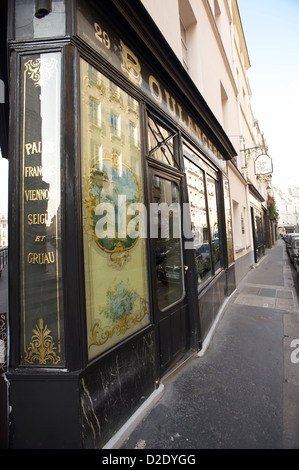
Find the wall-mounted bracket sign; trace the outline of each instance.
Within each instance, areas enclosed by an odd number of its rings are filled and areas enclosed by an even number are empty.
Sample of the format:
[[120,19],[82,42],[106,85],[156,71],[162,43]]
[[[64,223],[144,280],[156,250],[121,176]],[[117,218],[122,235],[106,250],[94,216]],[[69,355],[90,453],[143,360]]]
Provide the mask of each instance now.
[[61,253],[61,197],[60,174],[60,122],[61,54],[56,52],[50,53],[29,55],[21,57],[21,137],[20,141],[21,151],[21,189],[20,198],[21,206],[20,235],[21,258],[20,269],[21,291],[21,333],[20,364],[24,366],[47,367],[65,367],[64,352],[62,300]]
[[273,166],[272,159],[269,155],[265,154],[261,154],[256,158],[255,163],[255,175],[259,176],[260,175],[268,175],[272,173],[273,171]]

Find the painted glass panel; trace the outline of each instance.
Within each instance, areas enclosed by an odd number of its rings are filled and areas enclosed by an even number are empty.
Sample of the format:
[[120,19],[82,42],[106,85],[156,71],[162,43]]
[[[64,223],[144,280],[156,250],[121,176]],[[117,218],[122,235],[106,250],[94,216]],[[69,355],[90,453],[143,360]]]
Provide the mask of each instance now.
[[143,186],[140,139],[139,103],[82,59],[81,64],[82,177],[82,197],[83,229],[88,347],[88,355],[91,359],[145,326],[149,323],[146,247],[144,224],[146,217],[143,197]]
[[20,270],[21,290],[21,365],[44,367],[61,367],[65,366],[64,351],[64,337],[62,299],[61,231],[61,188],[60,177],[61,155],[60,151],[61,65],[61,53],[46,53],[44,54],[22,56],[21,61],[21,153],[22,157],[21,170],[21,234],[20,238],[21,256]]

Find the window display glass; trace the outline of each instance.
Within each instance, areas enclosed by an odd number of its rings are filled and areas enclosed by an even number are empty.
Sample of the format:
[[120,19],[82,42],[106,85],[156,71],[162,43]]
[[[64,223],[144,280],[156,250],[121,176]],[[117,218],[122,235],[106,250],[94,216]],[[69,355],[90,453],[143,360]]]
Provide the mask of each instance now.
[[211,252],[208,220],[207,215],[206,196],[204,176],[204,172],[196,165],[185,157],[185,167],[187,179],[189,198],[189,203],[191,219],[191,229],[193,236],[194,254],[197,276],[198,287],[209,278],[212,276]]
[[180,208],[180,193],[178,184],[160,176],[154,175],[152,179],[152,190],[154,203],[158,204],[160,209],[157,215],[157,226],[158,230],[157,237],[154,241],[154,246],[156,262],[156,282],[158,306],[161,311],[181,300],[184,294],[184,276],[181,229]]
[[21,291],[21,365],[44,367],[65,367],[62,295],[61,232],[61,152],[60,148],[61,98],[61,54],[56,52],[21,56],[21,153],[22,157],[21,172],[21,230],[20,235],[21,257],[20,271]]
[[193,246],[195,263],[197,274],[198,289],[223,266],[222,241],[220,230],[218,202],[218,188],[217,172],[211,167],[196,153],[190,147],[184,146],[184,164],[187,177],[187,181],[191,222],[191,231],[193,238]]
[[[228,265],[231,265],[234,261],[233,243],[232,224],[231,208],[230,201],[229,182],[227,178],[224,178],[223,184],[224,186],[224,195],[225,217],[226,231],[227,247]],[[242,220],[242,233],[244,233],[244,217]]]
[[148,297],[146,243],[144,228],[146,217],[144,210],[144,195],[141,158],[139,103],[81,58],[81,114],[82,136],[82,156],[81,160],[83,231],[88,347],[88,355],[91,359],[150,323]]

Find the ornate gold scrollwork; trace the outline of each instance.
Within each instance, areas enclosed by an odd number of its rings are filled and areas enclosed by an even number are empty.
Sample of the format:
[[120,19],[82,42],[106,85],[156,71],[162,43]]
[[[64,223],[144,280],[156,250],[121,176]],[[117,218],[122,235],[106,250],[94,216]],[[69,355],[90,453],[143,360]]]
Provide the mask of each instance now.
[[114,323],[110,326],[103,327],[101,320],[97,320],[91,325],[89,341],[89,348],[92,346],[99,346],[104,344],[115,335],[118,336],[124,335],[134,324],[141,322],[148,313],[148,302],[139,296],[139,295],[122,282],[109,291],[107,293],[107,304],[99,311],[99,316],[110,318]]
[[41,365],[57,365],[60,361],[60,356],[56,354],[55,350],[56,348],[54,344],[53,338],[50,334],[51,330],[48,329],[47,325],[44,326],[43,319],[39,319],[39,323],[33,330],[33,335],[31,339],[30,345],[25,353],[26,353],[25,360],[27,363],[32,364],[37,363]]
[[[97,206],[101,201],[101,195],[103,190],[112,190],[116,188],[114,192],[118,193],[119,187],[109,178],[108,174],[114,173],[116,178],[118,178],[118,184],[121,180],[118,176],[120,165],[119,155],[114,152],[110,158],[103,159],[102,170],[100,162],[96,161],[90,169],[89,175],[84,177],[85,183],[83,189],[84,193],[83,202],[85,209],[85,230],[97,245],[108,257],[108,265],[120,270],[130,259],[130,251],[138,243],[138,239],[131,239],[127,236],[126,238],[118,238],[117,231],[115,238],[108,248],[106,244],[106,240],[102,240],[98,238],[95,231],[96,221],[97,220],[95,215]],[[129,202],[137,202],[141,201],[142,195],[140,186],[135,175],[126,165],[122,164],[121,167],[123,173],[126,177],[125,181],[129,180],[131,184],[130,188],[124,186],[122,189],[124,193],[130,189],[131,193],[128,193],[128,199],[131,198]]]
[[39,58],[35,60],[37,61],[30,60],[25,63],[26,71],[28,75],[35,83],[35,87],[41,86],[46,84],[47,82],[52,76],[55,70],[57,70],[57,60],[53,58],[49,60],[45,58]]

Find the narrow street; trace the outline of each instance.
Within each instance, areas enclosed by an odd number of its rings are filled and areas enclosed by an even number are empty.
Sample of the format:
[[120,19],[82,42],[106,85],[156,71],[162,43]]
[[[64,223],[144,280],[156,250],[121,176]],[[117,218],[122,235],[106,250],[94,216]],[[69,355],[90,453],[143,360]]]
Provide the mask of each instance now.
[[168,381],[164,385],[164,396],[122,445],[123,449],[280,449],[299,449],[299,364],[291,361],[292,348],[290,343],[299,336],[298,288],[294,283],[294,270],[288,259],[283,241],[279,240],[273,248],[266,251],[266,255],[255,268],[250,271],[238,287],[222,317],[208,349],[202,358],[197,356]]

